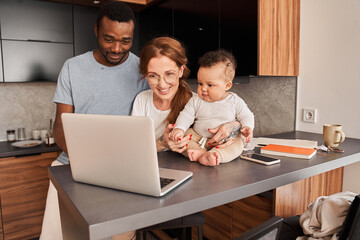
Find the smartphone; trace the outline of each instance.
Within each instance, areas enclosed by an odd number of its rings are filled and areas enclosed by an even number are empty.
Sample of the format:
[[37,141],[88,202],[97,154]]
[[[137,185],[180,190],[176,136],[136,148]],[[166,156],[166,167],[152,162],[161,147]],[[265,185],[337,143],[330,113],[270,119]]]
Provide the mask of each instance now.
[[245,154],[240,156],[240,158],[247,160],[256,162],[262,164],[266,165],[270,165],[275,164],[280,162],[280,159],[275,158],[262,155],[261,154],[249,153],[250,154]]

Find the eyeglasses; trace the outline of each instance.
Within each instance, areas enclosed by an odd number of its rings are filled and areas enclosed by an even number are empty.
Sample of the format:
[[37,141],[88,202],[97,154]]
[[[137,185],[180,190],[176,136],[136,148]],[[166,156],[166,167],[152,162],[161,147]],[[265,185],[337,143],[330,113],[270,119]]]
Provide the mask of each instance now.
[[163,76],[157,75],[159,74],[151,73],[147,74],[147,78],[149,82],[149,83],[156,84],[154,83],[159,83],[161,78],[163,78],[164,79],[166,83],[172,83],[177,81],[178,79],[177,73],[173,72],[166,72]]

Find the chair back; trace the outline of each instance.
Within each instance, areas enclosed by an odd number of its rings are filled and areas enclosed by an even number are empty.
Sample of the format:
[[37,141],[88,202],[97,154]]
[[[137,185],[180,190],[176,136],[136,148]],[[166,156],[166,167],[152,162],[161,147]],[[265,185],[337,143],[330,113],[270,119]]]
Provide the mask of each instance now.
[[360,195],[357,195],[350,206],[346,217],[343,226],[343,228],[340,234],[339,240],[359,240],[360,238]]
[[279,217],[280,216],[276,216],[255,227],[235,238],[232,240],[250,240],[269,239],[278,239],[279,234],[283,218]]

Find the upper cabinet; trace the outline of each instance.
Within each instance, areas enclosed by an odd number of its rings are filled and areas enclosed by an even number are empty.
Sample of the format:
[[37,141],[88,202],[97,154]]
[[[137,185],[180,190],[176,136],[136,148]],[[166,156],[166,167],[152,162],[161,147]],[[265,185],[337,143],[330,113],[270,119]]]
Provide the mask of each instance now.
[[73,7],[74,9],[74,55],[78,55],[97,48],[97,41],[94,30],[94,26],[95,26],[99,10],[99,8],[74,5]]
[[73,56],[73,44],[74,40],[73,31],[73,14],[72,5],[30,0],[0,0],[0,17],[3,69],[3,74],[4,82],[52,81],[57,81],[57,77],[65,60]]
[[42,41],[68,43],[73,43],[72,7],[70,4],[56,4],[48,2],[28,0],[0,0],[0,14],[1,36],[2,39],[11,40],[19,40]]
[[174,37],[184,43],[187,50],[187,55],[189,59],[188,66],[191,71],[190,76],[196,79],[198,66],[198,58],[208,51],[219,49],[220,44],[219,35],[220,37],[219,26],[219,5],[218,1],[198,0],[184,0],[180,1],[171,1],[175,10],[173,15],[174,19]]
[[27,41],[22,41],[2,40],[3,50],[3,54],[4,76],[5,82],[15,82],[46,81],[57,81],[58,75],[65,61],[73,56],[73,44]]
[[[170,36],[174,37],[183,43],[187,51],[188,62],[188,66],[190,70],[190,78],[196,78],[198,67],[198,58],[207,52],[223,48],[233,52],[239,64],[237,75],[256,75],[256,34],[257,36],[256,27],[257,26],[256,9],[257,3],[252,0],[241,1],[240,4],[230,0],[217,0],[213,1],[203,0],[168,0],[153,5],[144,10],[139,13],[140,19],[139,23],[140,33],[140,50],[144,44],[144,41],[157,36]],[[249,28],[243,27],[247,22],[236,24],[244,17],[237,14],[242,11],[246,12],[248,10],[243,8],[243,1],[255,6],[255,11],[253,17],[255,20],[251,34],[249,34]],[[249,68],[241,63],[246,63],[253,66],[251,73]],[[253,41],[252,47],[248,45],[251,40]],[[249,55],[254,56],[249,60]],[[241,51],[246,48],[246,51]]]
[[174,13],[174,37],[184,43],[187,50],[187,55],[189,59],[188,66],[191,71],[190,76],[196,78],[198,66],[198,58],[208,51],[219,49],[220,44],[219,19],[219,5],[218,1],[198,0],[183,0],[181,1],[173,1]]
[[300,0],[258,0],[258,75],[271,76],[269,75],[286,76],[298,76],[299,72],[299,38],[300,16]]
[[254,0],[243,0],[239,1],[227,0],[220,0],[220,47],[231,51],[236,57],[238,64],[236,71],[236,76],[257,75],[257,2]]
[[57,81],[58,75],[65,61],[74,56],[74,54],[78,55],[90,50],[96,49],[97,45],[94,29],[99,9],[100,8],[81,6],[63,3],[32,0],[0,0],[1,51],[0,56],[2,62],[0,65],[0,82]]
[[300,0],[244,0],[240,1],[226,0],[209,1],[205,0],[166,0],[150,6],[139,13],[140,19],[139,23],[140,33],[140,50],[146,41],[153,37],[166,35],[174,37],[182,42],[187,49],[189,61],[188,65],[191,71],[191,77],[195,79],[198,67],[197,62],[198,58],[206,52],[221,48],[231,51],[235,56],[238,62],[236,76],[252,75],[273,76],[297,76],[299,67],[299,10]]

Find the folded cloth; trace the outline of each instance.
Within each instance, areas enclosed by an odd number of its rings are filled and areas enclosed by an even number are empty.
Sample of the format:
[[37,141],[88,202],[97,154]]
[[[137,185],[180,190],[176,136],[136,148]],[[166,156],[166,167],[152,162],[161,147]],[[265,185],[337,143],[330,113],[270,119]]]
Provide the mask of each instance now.
[[335,240],[339,239],[339,234],[345,219],[350,205],[357,194],[348,191],[338,193],[328,196],[322,196],[318,198],[308,206],[308,208],[300,217],[300,223],[306,236],[299,237],[295,240]]

